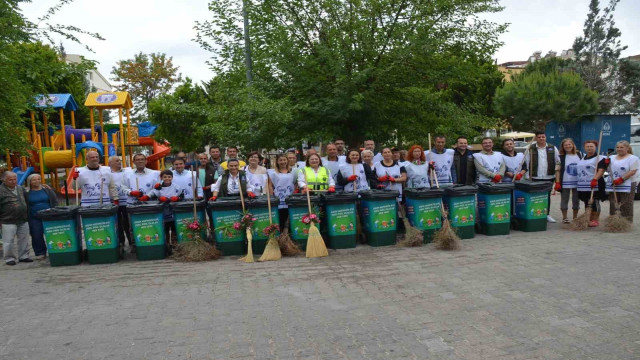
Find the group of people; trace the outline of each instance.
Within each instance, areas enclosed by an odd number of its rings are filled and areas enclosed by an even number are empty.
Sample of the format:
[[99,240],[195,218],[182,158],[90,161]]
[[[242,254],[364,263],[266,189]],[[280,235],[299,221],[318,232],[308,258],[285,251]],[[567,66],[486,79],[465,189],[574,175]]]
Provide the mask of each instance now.
[[[197,153],[197,161],[187,162],[185,153],[179,151],[173,159],[171,169],[160,171],[146,168],[146,155],[139,153],[133,156],[133,167],[124,169],[120,157],[109,157],[108,166],[100,166],[100,155],[93,150],[86,153],[86,165],[71,174],[82,194],[81,206],[109,203],[118,204],[118,236],[122,249],[128,238],[131,251],[135,253],[135,242],[131,241],[127,207],[140,201],[157,200],[166,204],[184,200],[203,199],[215,201],[220,197],[238,196],[242,192],[248,199],[269,193],[279,198],[280,226],[284,225],[288,216],[285,199],[292,194],[317,191],[336,192],[359,192],[371,189],[394,190],[399,193],[398,202],[402,201],[402,188],[423,188],[482,183],[508,183],[525,179],[532,181],[553,183],[553,189],[561,194],[562,221],[568,224],[568,202],[572,201],[573,218],[577,216],[581,201],[592,208],[590,226],[599,226],[600,202],[608,197],[610,201],[618,203],[623,216],[632,222],[634,193],[638,183],[640,160],[632,153],[628,141],[617,142],[615,155],[603,156],[597,153],[598,142],[590,139],[583,144],[584,152],[579,152],[572,139],[564,139],[559,149],[547,143],[545,133],[537,132],[533,143],[522,153],[515,152],[514,140],[503,140],[500,152],[495,151],[492,138],[483,138],[481,152],[472,152],[465,137],[457,137],[454,148],[446,148],[446,136],[436,136],[433,148],[425,150],[421,145],[413,145],[406,151],[385,147],[376,153],[374,140],[365,140],[363,149],[346,149],[344,141],[339,139],[326,146],[326,156],[321,157],[314,148],[308,149],[302,162],[294,151],[277,154],[273,166],[257,151],[248,152],[245,161],[239,159],[238,148],[233,146],[226,148],[226,160],[220,147],[211,145],[208,153]],[[40,260],[46,256],[42,224],[36,215],[38,211],[56,206],[56,195],[36,173],[27,178],[27,191],[17,185],[16,173],[6,171],[0,186],[0,219],[4,244],[4,261],[11,266],[18,262],[30,262],[28,236],[30,232],[34,253]],[[167,207],[165,211],[165,224],[175,232],[172,211]],[[18,256],[14,255],[13,240],[18,237]],[[608,181],[603,180],[605,171],[609,173]],[[548,222],[556,221],[549,215]]]

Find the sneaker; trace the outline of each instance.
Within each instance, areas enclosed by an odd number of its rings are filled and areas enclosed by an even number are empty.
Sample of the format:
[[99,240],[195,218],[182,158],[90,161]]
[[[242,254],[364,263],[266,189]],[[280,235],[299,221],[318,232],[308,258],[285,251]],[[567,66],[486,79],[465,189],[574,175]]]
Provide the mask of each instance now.
[[562,223],[567,224],[571,223],[569,222],[571,221],[567,218],[566,218],[562,220]]
[[35,261],[30,258],[28,258],[19,260],[20,262],[29,263],[33,263],[31,262]]
[[11,266],[16,265],[16,261],[12,260],[9,261],[8,262],[7,260],[6,265],[10,265]]
[[550,223],[555,223],[557,222],[554,218],[549,215],[547,215],[547,221]]
[[35,258],[35,259],[40,261],[41,260],[45,260],[46,258],[46,254],[44,255],[37,255]]
[[597,220],[593,220],[589,222],[588,226],[591,227],[597,227],[599,226],[599,222]]

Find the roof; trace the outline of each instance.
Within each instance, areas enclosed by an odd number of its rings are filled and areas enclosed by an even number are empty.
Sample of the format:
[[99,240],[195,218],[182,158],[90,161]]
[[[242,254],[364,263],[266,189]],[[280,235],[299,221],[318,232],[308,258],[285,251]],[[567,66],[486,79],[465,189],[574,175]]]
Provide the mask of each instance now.
[[129,109],[133,107],[132,101],[128,92],[103,92],[99,93],[92,93],[88,94],[87,98],[84,105],[88,107],[92,107],[106,109],[111,109],[122,108]]
[[35,96],[36,106],[38,108],[45,108],[52,107],[56,109],[62,109],[70,111],[77,111],[78,107],[76,102],[71,94],[48,94],[46,95],[40,94]]

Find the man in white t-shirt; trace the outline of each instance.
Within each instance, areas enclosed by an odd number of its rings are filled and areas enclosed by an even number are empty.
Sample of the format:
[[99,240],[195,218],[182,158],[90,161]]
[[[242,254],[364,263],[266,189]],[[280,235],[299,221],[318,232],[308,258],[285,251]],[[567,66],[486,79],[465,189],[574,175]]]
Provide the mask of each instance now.
[[[555,173],[560,163],[560,158],[558,149],[554,145],[546,143],[546,136],[544,132],[536,130],[535,135],[536,142],[527,147],[527,149],[524,154],[527,165],[529,177],[532,181],[553,182],[555,181]],[[553,223],[557,221],[547,214],[547,221]],[[550,209],[550,191],[549,193],[547,209]]]

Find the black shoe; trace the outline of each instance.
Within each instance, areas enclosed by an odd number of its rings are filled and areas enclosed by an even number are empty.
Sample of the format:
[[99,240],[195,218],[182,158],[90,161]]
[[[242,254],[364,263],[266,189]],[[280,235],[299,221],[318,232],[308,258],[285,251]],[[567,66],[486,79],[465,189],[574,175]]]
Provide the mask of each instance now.
[[7,262],[6,263],[6,264],[11,266],[16,265],[16,261],[12,260]]
[[30,258],[26,258],[26,259],[19,260],[20,262],[29,263],[33,263],[31,262],[35,261]]

